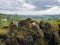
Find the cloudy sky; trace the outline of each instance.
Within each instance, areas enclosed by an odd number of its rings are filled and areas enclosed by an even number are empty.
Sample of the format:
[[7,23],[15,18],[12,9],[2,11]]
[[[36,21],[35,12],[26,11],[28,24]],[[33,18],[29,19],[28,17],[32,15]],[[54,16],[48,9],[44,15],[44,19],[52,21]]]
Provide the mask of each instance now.
[[55,14],[60,14],[60,0],[0,0],[0,13],[11,14],[17,14],[15,13],[22,15],[39,15],[50,14],[48,15],[52,14],[54,15]]

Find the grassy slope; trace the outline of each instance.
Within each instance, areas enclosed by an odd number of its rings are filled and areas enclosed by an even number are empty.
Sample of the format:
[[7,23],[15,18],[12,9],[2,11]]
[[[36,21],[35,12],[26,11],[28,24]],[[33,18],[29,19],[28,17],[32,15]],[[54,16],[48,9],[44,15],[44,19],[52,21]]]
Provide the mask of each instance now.
[[0,23],[0,27],[7,26],[8,26],[9,22],[10,21],[1,21],[1,19],[7,18],[8,16],[4,14],[0,14]]
[[[7,26],[8,26],[10,22],[11,22],[14,17],[15,16],[9,16],[4,14],[0,14],[0,23],[0,27]],[[48,22],[53,23],[60,23],[60,17],[59,19],[53,20],[48,20]],[[1,19],[3,19],[4,18],[8,18],[8,21],[4,22],[1,21]],[[42,21],[40,20],[42,19],[36,18],[38,19],[33,19],[32,17],[32,20],[36,20],[38,22]],[[23,18],[16,18],[13,20],[21,20],[25,18]]]

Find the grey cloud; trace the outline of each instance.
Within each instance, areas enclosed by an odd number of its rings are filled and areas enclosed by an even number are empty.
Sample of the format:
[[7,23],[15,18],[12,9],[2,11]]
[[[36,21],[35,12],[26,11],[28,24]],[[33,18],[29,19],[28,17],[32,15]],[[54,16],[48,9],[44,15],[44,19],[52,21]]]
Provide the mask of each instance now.
[[[46,5],[51,5],[51,6],[60,6],[60,2],[57,1],[57,0],[27,0],[24,2],[28,4],[30,4],[37,7],[34,9],[33,10],[35,10],[35,11],[38,10],[39,11],[39,10],[45,10],[51,8],[51,7],[48,7]],[[7,3],[7,5],[6,5],[2,3],[2,4],[0,3],[0,10],[10,10],[10,11],[16,11],[17,10],[19,11],[19,10],[24,10],[25,9],[25,10],[31,10],[26,8],[27,8],[22,6],[23,4],[23,3],[16,0],[8,0],[8,2],[10,2],[11,5],[9,5],[9,3]],[[2,0],[0,2],[2,1]],[[6,2],[5,2],[6,3]],[[31,9],[32,10],[32,9]]]
[[[31,3],[32,4],[38,7],[34,10],[42,10],[49,9],[51,7],[46,7],[46,5],[58,6],[60,6],[60,3],[56,0],[27,0],[27,3]],[[29,2],[29,1],[30,1],[31,2]]]

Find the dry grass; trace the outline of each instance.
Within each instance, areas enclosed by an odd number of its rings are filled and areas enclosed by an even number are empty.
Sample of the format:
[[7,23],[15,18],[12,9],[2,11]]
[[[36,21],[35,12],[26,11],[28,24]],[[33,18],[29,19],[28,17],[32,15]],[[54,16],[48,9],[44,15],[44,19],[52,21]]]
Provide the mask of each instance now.
[[5,29],[0,29],[0,35],[7,35],[9,32],[9,30]]

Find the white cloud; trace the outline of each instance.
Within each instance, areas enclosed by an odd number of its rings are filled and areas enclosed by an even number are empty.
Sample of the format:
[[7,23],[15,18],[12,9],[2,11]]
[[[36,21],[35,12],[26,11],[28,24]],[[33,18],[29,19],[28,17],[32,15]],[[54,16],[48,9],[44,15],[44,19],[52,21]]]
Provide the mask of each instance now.
[[[57,6],[60,5],[60,4],[57,4],[56,2],[60,3],[60,0],[54,0],[52,1],[52,0],[47,0],[47,2],[45,0],[28,0],[29,1],[28,3],[26,2],[27,0],[0,0],[0,13],[5,13],[5,14],[16,14],[17,13],[17,14],[22,14],[22,15],[43,15],[43,14],[60,14],[60,6]],[[42,8],[42,11],[39,10],[39,11],[34,11],[35,9],[38,9],[42,7],[44,7],[44,6],[49,7],[49,9],[44,10],[44,8]],[[36,3],[36,1],[38,2],[37,5],[32,5]],[[40,6],[41,4],[42,6]],[[12,12],[11,10],[13,10]],[[41,1],[39,2],[39,1]],[[45,4],[45,3],[47,3]],[[34,1],[35,1],[35,2]],[[29,2],[30,2],[30,3]],[[40,3],[41,2],[41,3]]]
[[54,7],[53,7],[45,11],[47,15],[48,14],[60,14],[59,11],[60,13],[60,6],[56,6]]
[[17,12],[13,11],[10,11],[0,10],[0,13],[7,14],[15,14]]
[[0,0],[0,11],[1,9],[8,10],[33,10],[37,7],[29,3],[26,3],[26,0]]
[[27,3],[26,4],[26,0],[16,0],[22,3],[22,10],[33,10],[37,7],[31,4]]
[[1,10],[0,13],[11,14],[17,14],[15,13],[22,15],[43,15],[48,14],[49,15],[60,14],[60,6],[55,6],[51,8],[46,10],[38,11],[7,11]]
[[23,3],[27,0],[16,0],[22,3]]
[[60,0],[55,0],[58,1],[60,4]]
[[30,4],[24,3],[22,6],[27,9],[30,10],[32,10],[36,8],[36,7]]

